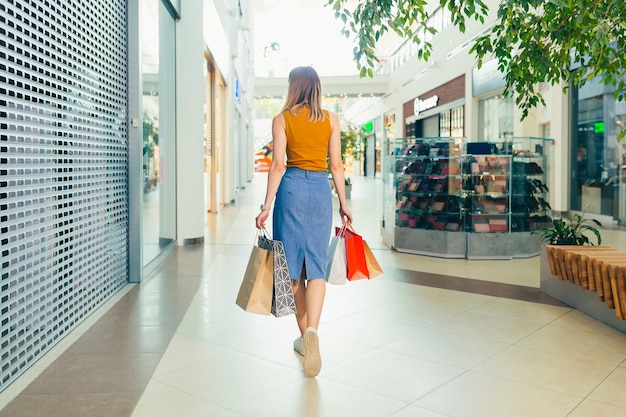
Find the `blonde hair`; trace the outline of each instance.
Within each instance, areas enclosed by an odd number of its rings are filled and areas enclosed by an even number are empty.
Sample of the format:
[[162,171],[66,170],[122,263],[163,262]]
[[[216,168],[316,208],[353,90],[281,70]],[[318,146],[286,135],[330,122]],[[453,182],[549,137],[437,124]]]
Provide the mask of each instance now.
[[305,106],[310,109],[310,116],[309,121],[315,122],[324,120],[326,117],[322,109],[321,83],[317,73],[311,66],[304,66],[293,68],[289,74],[288,81],[289,85],[287,98],[282,111],[289,110],[293,116],[300,107]]

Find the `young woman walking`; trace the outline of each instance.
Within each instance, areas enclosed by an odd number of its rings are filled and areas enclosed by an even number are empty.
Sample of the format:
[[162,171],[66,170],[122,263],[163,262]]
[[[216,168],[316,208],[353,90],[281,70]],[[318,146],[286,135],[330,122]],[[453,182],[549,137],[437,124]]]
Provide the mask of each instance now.
[[307,377],[317,377],[321,368],[321,360],[317,330],[319,325],[326,290],[325,271],[328,260],[327,252],[332,228],[332,196],[327,176],[328,162],[339,200],[339,212],[342,222],[352,222],[352,215],[346,204],[343,162],[341,158],[340,125],[337,115],[321,108],[321,84],[317,72],[311,67],[296,67],[289,73],[287,99],[281,113],[274,117],[272,125],[273,145],[273,158],[269,169],[265,200],[255,221],[257,228],[264,228],[273,202],[273,238],[283,242],[297,310],[296,317],[301,336],[294,341],[294,349],[304,357],[304,372]]

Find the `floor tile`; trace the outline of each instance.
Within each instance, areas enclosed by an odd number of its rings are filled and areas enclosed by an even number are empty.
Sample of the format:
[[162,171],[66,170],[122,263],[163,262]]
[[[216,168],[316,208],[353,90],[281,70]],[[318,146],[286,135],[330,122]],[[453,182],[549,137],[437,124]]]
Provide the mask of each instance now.
[[166,374],[205,362],[228,352],[227,350],[203,341],[180,334],[176,334],[172,339],[158,366],[155,376]]
[[513,346],[505,350],[472,369],[479,372],[506,379],[581,397],[586,397],[606,378],[615,370],[615,366],[600,362],[569,355],[569,351],[564,351],[558,354]]
[[245,417],[271,416],[276,417],[328,417],[345,416],[376,417],[393,415],[397,411],[406,406],[406,404],[369,390],[363,390],[329,380],[323,377],[315,378],[305,378],[233,408],[233,411]]
[[573,309],[570,308],[522,301],[503,298],[492,298],[492,299],[474,308],[473,311],[485,313],[495,314],[499,316],[532,321],[537,322],[548,323],[562,317]]
[[393,352],[377,349],[356,357],[332,368],[322,371],[321,375],[325,378],[364,390],[408,403],[415,401],[427,393],[453,379],[464,371],[463,369]]
[[133,417],[206,417],[219,415],[224,409],[209,402],[153,380],[147,387],[142,397],[136,407],[133,413]]
[[[582,358],[617,366],[626,359],[626,335],[616,330],[612,330],[610,334],[606,334],[604,330],[599,333],[594,331],[576,330],[572,328],[570,324],[564,325],[563,319],[559,319],[529,335],[517,343],[518,346],[560,354],[567,352],[570,356]],[[603,325],[598,322],[599,327]]]
[[445,330],[506,343],[514,343],[522,339],[535,332],[546,324],[541,321],[532,321],[514,318],[505,318],[500,315],[475,311],[467,311],[435,324],[435,327]]
[[[230,349],[240,350],[287,335],[289,332],[285,327],[277,323],[275,318],[268,316],[251,317],[252,313],[243,313],[238,316],[217,322],[204,325],[197,327],[189,327],[181,330],[181,334],[208,342],[214,345]],[[233,309],[240,308],[235,306]]]
[[332,304],[335,308],[344,310],[348,312],[362,311],[377,307],[388,302],[393,301],[392,297],[384,293],[379,293],[378,297],[370,297],[364,296],[364,292],[368,291],[365,287],[375,283],[373,281],[363,280],[359,280],[354,282],[349,282],[344,285],[327,285],[327,289],[325,303]]
[[409,300],[399,300],[391,302],[363,312],[363,320],[365,321],[371,318],[377,318],[378,320],[391,321],[410,324],[417,326],[431,326],[458,315],[466,311],[464,308],[443,303],[431,303],[428,299],[420,298],[420,302],[415,302],[415,299]]
[[626,385],[626,368],[618,367],[589,395],[589,399],[595,401],[622,408],[624,411],[624,415],[626,415],[626,398],[624,395],[624,388]]
[[411,405],[410,405],[389,416],[390,417],[450,417],[450,416],[433,411]]
[[[142,391],[152,375],[160,358],[160,354],[128,354],[123,356],[96,354],[76,354],[70,356],[63,356],[42,372],[22,393],[27,394],[55,394],[74,393],[78,394],[95,393],[120,393],[128,391]],[[123,379],[118,378],[120,374],[124,375]]]
[[427,328],[402,338],[383,346],[383,349],[465,369],[471,368],[493,356],[510,346],[509,344],[492,340],[447,331],[435,328]]
[[599,334],[603,336],[622,338],[626,343],[626,334],[609,325],[606,324],[582,312],[572,308],[568,313],[563,315],[556,320],[554,324],[562,328],[571,330],[573,332],[589,334]]
[[469,371],[457,378],[428,394],[413,404],[454,417],[476,417],[495,416],[518,417],[564,417],[579,404],[582,398],[560,393],[481,374]]
[[287,385],[304,378],[303,372],[271,363],[248,355],[236,353],[227,353],[193,367],[184,369],[156,377],[155,380],[189,394],[205,400],[223,408],[228,409],[274,390],[282,386]]
[[352,315],[341,318],[328,323],[320,328],[320,338],[322,339],[325,334],[367,346],[378,347],[385,345],[406,335],[412,333],[421,329],[421,327],[407,322],[392,321],[362,314],[352,314]]
[[617,407],[599,402],[589,400],[585,400],[575,408],[567,417],[587,417],[591,416],[596,417],[621,417],[626,416],[626,409],[624,408]]
[[33,395],[22,395],[12,402],[0,412],[1,417],[49,417],[53,416],[74,417],[96,417],[127,416],[131,414],[142,392],[117,392],[115,393],[88,393],[78,394],[74,393]]

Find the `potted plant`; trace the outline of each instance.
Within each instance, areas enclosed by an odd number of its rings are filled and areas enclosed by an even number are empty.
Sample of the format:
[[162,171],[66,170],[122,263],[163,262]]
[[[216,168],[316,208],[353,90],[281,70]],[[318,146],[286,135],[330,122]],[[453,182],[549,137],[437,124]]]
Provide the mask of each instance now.
[[351,123],[347,123],[345,128],[340,132],[341,144],[341,153],[344,166],[346,166],[352,163],[360,164],[362,155],[364,151],[366,134],[363,130]]
[[[345,170],[348,165],[354,162],[360,163],[361,154],[363,153],[364,141],[364,132],[351,123],[348,123],[346,128],[340,132],[341,148],[341,155]],[[346,176],[345,181],[346,198],[350,199],[351,195],[352,182],[350,178]],[[335,189],[330,173],[330,169],[327,163],[327,169],[331,190]]]
[[552,222],[552,227],[548,228],[543,228],[530,233],[540,235],[541,239],[544,244],[555,245],[595,245],[585,233],[590,232],[596,237],[597,245],[601,244],[601,235],[598,229],[590,225],[585,223],[589,221],[593,222],[596,226],[601,227],[602,225],[598,220],[590,218],[585,219],[580,215],[575,213],[576,222],[571,219],[565,220],[562,218],[554,218]]
[[586,233],[591,233],[596,236],[597,245],[601,245],[601,235],[598,229],[592,225],[586,224],[589,221],[593,222],[596,226],[601,227],[602,225],[598,220],[589,218],[585,219],[580,214],[574,213],[575,220],[571,219],[555,218],[552,221],[552,227],[544,228],[531,232],[531,234],[538,234],[543,242],[546,246],[546,253],[550,268],[553,275],[557,274],[556,266],[558,262],[557,256],[549,245],[557,246],[560,245],[595,245],[589,238]]
[[351,178],[349,177],[345,177],[345,189],[346,199],[351,199],[351,193],[352,185]]

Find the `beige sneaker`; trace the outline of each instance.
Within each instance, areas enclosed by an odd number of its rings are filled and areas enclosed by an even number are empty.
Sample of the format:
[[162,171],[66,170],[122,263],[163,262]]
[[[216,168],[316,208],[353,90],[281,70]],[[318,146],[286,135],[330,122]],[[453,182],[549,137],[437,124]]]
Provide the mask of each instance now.
[[302,337],[298,337],[298,338],[294,340],[293,345],[294,350],[299,354],[302,356],[305,356],[305,349]]
[[321,358],[319,350],[319,341],[316,329],[310,327],[305,330],[303,337],[303,343],[305,352],[304,359],[304,372],[307,377],[314,377],[318,375],[321,369]]

